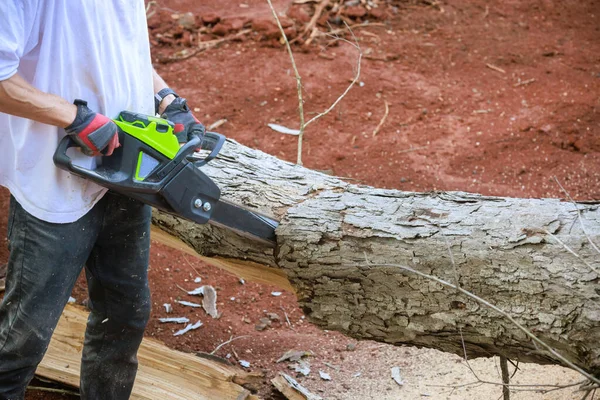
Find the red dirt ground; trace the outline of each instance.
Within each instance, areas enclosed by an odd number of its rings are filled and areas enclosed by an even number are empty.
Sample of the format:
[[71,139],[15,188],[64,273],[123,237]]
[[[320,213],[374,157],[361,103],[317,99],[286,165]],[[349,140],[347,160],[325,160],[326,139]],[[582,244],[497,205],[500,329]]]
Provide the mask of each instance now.
[[[360,79],[336,109],[308,128],[304,142],[303,165],[374,186],[411,191],[460,190],[498,196],[531,197],[566,197],[553,177],[557,178],[575,199],[600,199],[600,3],[593,0],[568,1],[544,0],[489,2],[484,0],[404,1],[393,0],[362,17],[358,6],[342,12],[339,17],[355,24],[370,20],[372,26],[353,29],[363,53]],[[298,128],[296,84],[287,54],[274,33],[269,9],[265,0],[164,1],[151,8],[149,23],[155,68],[176,91],[187,99],[206,126],[222,119],[228,120],[216,130],[248,146],[257,148],[286,160],[295,161],[296,138],[271,131],[268,122]],[[249,283],[241,285],[235,277],[154,243],[150,271],[154,301],[153,318],[146,333],[181,351],[209,352],[232,336],[248,335],[219,350],[218,355],[236,354],[251,363],[251,370],[264,370],[269,379],[286,366],[273,362],[289,348],[300,348],[314,351],[313,372],[325,361],[335,364],[352,358],[345,345],[355,342],[336,333],[322,332],[303,320],[292,293],[273,298],[275,288]],[[356,73],[357,51],[351,44],[320,36],[308,45],[294,44],[295,57],[303,80],[307,118],[326,109],[347,87]],[[178,286],[189,290],[205,283],[217,287],[222,315],[219,321],[172,303],[177,298],[191,299]],[[174,339],[175,327],[159,324],[156,319],[165,315],[163,303],[174,304],[174,315],[201,319],[205,324],[199,330]],[[290,0],[275,2],[278,11],[291,17],[283,19],[292,37],[302,30],[314,6],[291,6]],[[168,63],[163,60],[192,50],[197,43],[235,34],[245,28],[251,32],[187,59]],[[266,311],[288,316],[295,330],[282,321],[259,333],[254,326]],[[0,231],[5,232],[7,199],[5,191],[0,194]],[[189,30],[179,27],[179,19],[186,11],[195,15]],[[80,303],[86,296],[82,280],[73,293]],[[372,134],[384,116],[386,101],[390,111],[377,135]],[[56,398],[32,390],[27,399]],[[0,263],[6,259],[6,245],[0,245]],[[259,394],[267,398],[278,398],[266,389]],[[192,282],[200,275],[202,284]]]

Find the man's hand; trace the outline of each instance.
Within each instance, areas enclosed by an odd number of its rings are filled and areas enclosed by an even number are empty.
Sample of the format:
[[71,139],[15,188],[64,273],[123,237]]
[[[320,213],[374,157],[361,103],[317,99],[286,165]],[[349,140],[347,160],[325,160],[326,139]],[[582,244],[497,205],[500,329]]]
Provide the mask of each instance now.
[[80,100],[75,100],[74,104],[77,106],[77,113],[75,119],[65,130],[70,137],[81,147],[83,153],[90,156],[96,156],[102,153],[108,156],[112,155],[113,151],[120,146],[118,135],[118,129],[115,123],[110,119],[102,114],[96,113],[87,107],[87,102]]
[[179,97],[177,97],[167,106],[161,116],[161,117],[175,123],[174,132],[180,144],[181,143],[185,143],[191,140],[196,136],[203,138],[205,133],[205,128],[193,114],[187,105],[186,99]]

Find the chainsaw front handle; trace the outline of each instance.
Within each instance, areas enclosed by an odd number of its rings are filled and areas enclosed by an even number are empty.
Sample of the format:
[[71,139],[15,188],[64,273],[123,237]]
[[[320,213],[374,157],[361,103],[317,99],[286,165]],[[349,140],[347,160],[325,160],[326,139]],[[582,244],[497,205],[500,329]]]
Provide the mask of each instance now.
[[226,140],[226,136],[213,132],[205,132],[205,134],[202,143],[202,150],[206,150],[211,152],[207,156],[203,158],[193,157],[194,156],[188,157],[188,160],[193,162],[194,166],[198,168],[206,164],[212,160],[218,155],[222,148]]

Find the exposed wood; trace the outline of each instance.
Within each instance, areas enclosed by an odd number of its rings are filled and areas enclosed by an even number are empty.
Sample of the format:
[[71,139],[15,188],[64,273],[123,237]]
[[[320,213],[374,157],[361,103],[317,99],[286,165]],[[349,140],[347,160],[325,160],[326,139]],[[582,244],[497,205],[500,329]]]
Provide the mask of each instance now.
[[[271,278],[281,279],[281,275],[270,273],[274,268],[283,271],[296,292],[300,303],[310,320],[325,329],[337,330],[356,338],[429,347],[463,355],[461,330],[468,357],[503,355],[514,360],[543,363],[558,363],[555,357],[540,350],[518,329],[500,315],[452,289],[402,270],[396,265],[405,265],[454,283],[508,312],[521,324],[586,371],[600,372],[600,298],[599,281],[600,257],[588,241],[600,242],[600,211],[597,203],[576,204],[585,222],[589,240],[581,228],[574,204],[556,199],[520,199],[489,197],[465,193],[412,193],[353,185],[336,178],[315,172],[228,141],[220,156],[202,169],[222,188],[223,197],[279,219],[276,250],[247,240],[229,231],[206,225],[197,225],[156,211],[153,219],[156,226],[181,239],[203,257],[216,257],[225,269],[233,271],[232,265],[243,263],[246,278],[254,266],[269,267],[268,275],[255,274],[272,283]],[[577,253],[579,259],[565,249],[565,245]]]
[[228,259],[222,259],[219,257],[207,257],[199,255],[193,248],[185,243],[180,239],[171,235],[153,225],[151,233],[152,240],[165,245],[169,247],[174,248],[200,259],[204,262],[227,271],[248,281],[273,285],[293,292],[294,290],[286,276],[284,271],[269,267],[249,261]]
[[277,377],[271,380],[272,383],[277,389],[280,392],[289,400],[324,400],[319,396],[315,395],[310,392],[302,386],[294,379],[288,375],[281,372]]
[[[249,391],[233,381],[252,382],[252,376],[236,368],[214,361],[170,349],[160,342],[150,339],[143,339],[138,356],[140,365],[131,399],[159,400],[220,399],[242,400],[247,399],[257,399]],[[68,304],[55,331],[47,353],[36,371],[37,375],[75,387],[79,387],[79,376],[80,362],[87,312],[80,307]]]

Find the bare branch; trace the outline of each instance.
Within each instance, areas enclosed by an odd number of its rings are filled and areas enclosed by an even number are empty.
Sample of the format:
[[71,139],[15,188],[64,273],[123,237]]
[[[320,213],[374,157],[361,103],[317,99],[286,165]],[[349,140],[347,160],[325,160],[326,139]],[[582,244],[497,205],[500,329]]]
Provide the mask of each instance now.
[[564,247],[567,251],[573,255],[585,264],[589,269],[595,273],[600,276],[600,274],[593,266],[574,251],[557,237],[548,231],[548,230],[544,229],[544,232],[555,240]]
[[374,265],[400,268],[401,269],[410,272],[427,279],[434,281],[443,285],[454,289],[499,313],[505,317],[530,338],[533,342],[538,344],[560,361],[565,365],[578,372],[592,382],[600,385],[600,379],[588,373],[557,352],[551,347],[518,322],[508,313],[484,299],[476,295],[453,284],[431,275],[426,274],[409,267],[397,264],[375,263],[377,264],[358,264],[355,266],[364,267],[370,267]]
[[235,337],[231,336],[230,339],[218,345],[210,354],[213,355],[221,348],[226,345],[236,340],[243,338],[250,337],[247,335],[243,335],[245,336],[241,336]]
[[302,89],[302,79],[298,71],[293,53],[288,39],[285,33],[278,16],[272,4],[271,0],[267,0],[268,3],[276,22],[286,46],[287,51],[289,55],[295,75],[297,85],[297,89],[299,106],[300,132],[298,136],[298,145],[297,164],[302,166],[302,161],[301,157],[302,153],[302,141],[305,128]]

